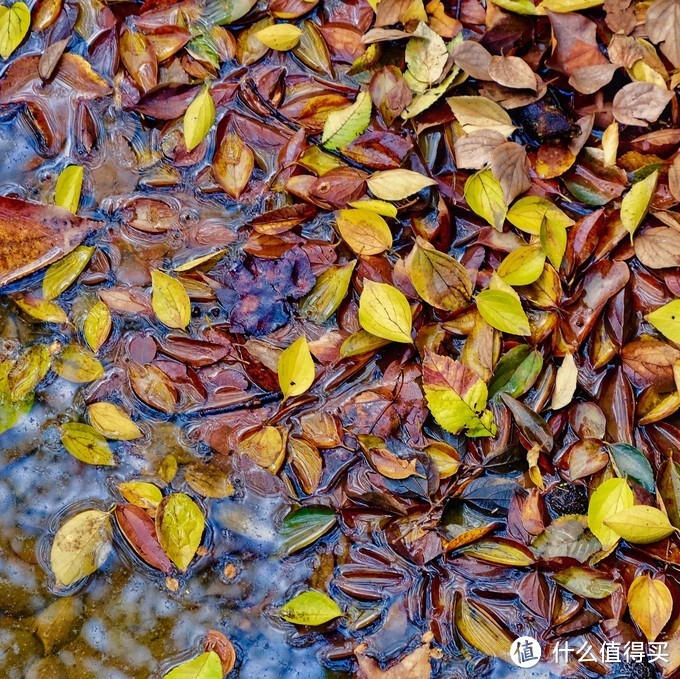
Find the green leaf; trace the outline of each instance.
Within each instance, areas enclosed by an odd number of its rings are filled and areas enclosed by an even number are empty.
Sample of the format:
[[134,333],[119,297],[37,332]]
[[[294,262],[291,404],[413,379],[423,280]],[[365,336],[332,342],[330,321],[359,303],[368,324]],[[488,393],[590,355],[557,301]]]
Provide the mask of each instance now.
[[182,283],[177,279],[157,270],[151,270],[152,284],[152,307],[159,321],[170,328],[184,329],[191,322],[191,306],[189,297]]
[[622,223],[631,236],[631,238],[646,216],[648,209],[655,192],[657,184],[659,172],[656,170],[648,176],[635,184],[624,197],[621,204],[620,218]]
[[496,427],[493,421],[493,412],[486,410],[487,396],[487,386],[473,371],[463,364],[448,357],[435,354],[427,351],[423,363],[423,386],[429,409],[437,422],[445,429],[455,435],[465,430],[470,437],[495,436]]
[[520,344],[508,351],[499,361],[493,376],[489,384],[489,397],[492,398],[497,394],[502,392],[516,398],[527,392],[535,382],[543,368],[543,359],[541,354],[525,344]]
[[322,273],[317,279],[313,288],[300,304],[300,313],[315,323],[322,323],[328,320],[336,311],[346,296],[350,285],[352,274],[356,264],[356,259],[345,264],[332,267]]
[[567,234],[566,227],[557,220],[552,220],[544,217],[540,229],[540,240],[541,246],[547,257],[555,269],[559,270],[563,258],[567,247]]
[[476,296],[477,309],[486,322],[500,331],[523,336],[530,335],[531,332],[528,319],[519,300],[509,293],[501,290],[484,290]]
[[625,479],[613,478],[602,483],[593,493],[590,498],[588,512],[588,525],[593,534],[598,538],[604,551],[608,550],[618,542],[620,536],[610,527],[605,525],[605,521],[627,509],[634,506],[634,496]]
[[570,592],[582,597],[594,599],[603,599],[610,595],[620,587],[620,584],[613,581],[594,569],[582,567],[570,567],[553,575],[553,579],[559,584]]
[[669,521],[667,515],[657,508],[645,505],[635,505],[616,513],[608,515],[602,522],[619,536],[629,542],[635,544],[649,544],[660,540],[672,534],[676,529]]
[[616,443],[611,445],[609,449],[619,476],[632,479],[641,485],[651,493],[655,493],[655,487],[654,474],[651,466],[649,462],[642,452],[633,446],[623,443]]
[[94,247],[83,246],[79,246],[63,258],[48,267],[45,274],[42,287],[44,300],[51,300],[57,297],[69,287],[75,281],[85,268],[89,262],[95,249]]
[[111,552],[112,544],[112,530],[109,513],[93,509],[82,512],[67,520],[58,530],[52,544],[50,556],[50,565],[58,584],[62,586],[67,586],[91,574],[103,565]]
[[526,245],[518,248],[507,255],[500,265],[497,272],[500,277],[508,284],[512,286],[519,286],[528,285],[535,282],[541,275],[543,271],[546,257],[545,253],[541,247],[536,245]]
[[55,204],[69,211],[74,214],[77,213],[80,201],[83,180],[84,170],[83,166],[69,165],[61,172],[56,184],[55,193]]
[[190,152],[202,142],[209,132],[215,120],[215,106],[210,91],[209,86],[206,84],[188,107],[185,113],[183,121],[183,126],[186,149]]
[[676,343],[680,343],[680,300],[674,300],[651,313],[644,317],[649,322],[667,338]]
[[43,344],[36,344],[25,350],[13,365],[8,375],[6,375],[11,397],[13,403],[22,401],[32,396],[36,387],[49,371],[51,363],[51,355],[48,347]]
[[407,261],[410,279],[415,289],[423,300],[437,308],[450,311],[457,311],[469,305],[473,289],[470,277],[464,266],[451,256],[437,250],[426,241],[418,236],[413,250]]
[[296,552],[313,543],[329,531],[336,523],[336,515],[334,510],[328,507],[318,506],[305,506],[289,513],[283,521],[280,531],[283,542],[282,546],[285,554],[289,555]]
[[544,219],[560,224],[566,229],[575,222],[556,206],[545,198],[533,196],[527,196],[516,201],[509,209],[507,215],[507,220],[517,228],[532,235],[539,235],[541,228]]
[[174,668],[164,675],[164,679],[222,679],[223,676],[222,665],[219,655],[214,651],[208,651]]
[[344,147],[364,132],[370,121],[372,109],[372,103],[370,95],[367,91],[362,91],[358,95],[354,103],[349,106],[330,113],[326,119],[322,136],[322,143],[327,149],[335,150]]
[[359,302],[359,321],[363,329],[377,337],[397,342],[411,343],[412,315],[410,307],[406,298],[399,290],[389,284],[377,283],[366,278]]
[[10,7],[0,7],[0,57],[6,61],[21,43],[27,34],[30,27],[31,17],[30,11],[26,4],[22,2],[16,2]]
[[514,13],[522,15],[534,15],[538,14],[536,7],[532,1],[533,0],[492,0],[493,4],[494,4],[501,8]]
[[465,184],[464,196],[470,208],[478,215],[483,218],[497,230],[502,231],[508,209],[504,199],[502,187],[490,170],[481,170],[468,178]]
[[181,493],[175,493],[164,498],[158,508],[156,518],[156,525],[159,542],[170,559],[183,572],[190,564],[200,545],[205,525],[205,521],[202,511],[198,506],[188,495]]
[[285,400],[290,397],[300,395],[307,391],[314,381],[315,375],[314,363],[305,337],[301,336],[286,349],[281,354],[278,361],[278,378],[280,387]]
[[81,423],[71,422],[61,425],[61,441],[66,450],[77,459],[87,464],[107,466],[112,466],[116,464],[111,450],[105,438],[95,430],[92,426]]
[[313,590],[309,590],[300,594],[289,601],[280,609],[279,614],[284,620],[298,625],[311,626],[319,626],[343,615],[341,610],[336,603],[325,594]]

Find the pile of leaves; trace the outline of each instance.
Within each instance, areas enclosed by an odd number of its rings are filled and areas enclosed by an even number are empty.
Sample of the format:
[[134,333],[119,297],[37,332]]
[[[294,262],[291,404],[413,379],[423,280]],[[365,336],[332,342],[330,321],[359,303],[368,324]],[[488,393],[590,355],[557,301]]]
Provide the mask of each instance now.
[[[680,3],[676,0],[460,0],[450,5],[439,0],[148,0],[144,2],[42,0],[0,6],[0,105],[6,120],[20,117],[37,150],[26,185],[10,188],[0,200],[0,274],[7,314],[32,327],[31,341],[5,342],[0,370],[0,432],[19,425],[51,380],[79,383],[84,407],[58,423],[63,450],[84,464],[122,467],[110,506],[67,512],[50,544],[49,567],[56,591],[70,593],[103,565],[113,548],[132,547],[139,567],[161,575],[157,586],[177,589],[210,560],[212,536],[206,529],[212,503],[231,496],[237,484],[289,498],[291,511],[280,523],[282,558],[320,560],[313,583],[300,582],[274,612],[291,635],[322,639],[320,661],[366,678],[457,676],[468,662],[477,674],[510,659],[511,642],[525,633],[540,639],[551,671],[568,676],[622,672],[618,664],[555,662],[555,645],[666,642],[666,654],[627,669],[670,678],[680,667],[680,267],[680,125],[675,87],[680,83]],[[158,420],[185,428],[196,448],[189,460],[169,454],[142,478],[125,464]],[[166,676],[221,678],[236,662],[228,639],[213,640],[204,651]],[[379,639],[400,618],[418,631],[381,656]]]

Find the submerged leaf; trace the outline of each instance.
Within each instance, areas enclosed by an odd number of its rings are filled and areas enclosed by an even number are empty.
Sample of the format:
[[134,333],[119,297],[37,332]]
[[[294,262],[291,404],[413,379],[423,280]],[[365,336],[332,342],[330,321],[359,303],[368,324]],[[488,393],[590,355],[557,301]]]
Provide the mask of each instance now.
[[55,204],[65,209],[74,214],[77,213],[80,201],[84,172],[84,168],[81,166],[70,165],[62,171],[56,183],[55,196]]
[[298,625],[311,626],[319,626],[344,615],[336,603],[325,594],[313,590],[309,590],[298,595],[286,603],[279,611],[279,615],[285,620]]
[[222,679],[223,675],[221,659],[215,651],[208,651],[175,667],[164,675],[164,679]]

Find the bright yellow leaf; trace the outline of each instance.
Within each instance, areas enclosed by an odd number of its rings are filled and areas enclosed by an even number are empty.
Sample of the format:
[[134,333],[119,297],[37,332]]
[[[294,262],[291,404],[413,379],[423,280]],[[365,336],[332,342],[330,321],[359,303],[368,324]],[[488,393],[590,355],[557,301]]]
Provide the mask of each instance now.
[[285,400],[290,397],[301,395],[309,389],[315,379],[315,369],[313,360],[305,337],[301,336],[286,349],[281,354],[278,361],[278,376],[279,384]]
[[358,94],[354,103],[348,106],[332,112],[327,116],[322,136],[322,144],[327,148],[333,150],[342,148],[362,134],[369,124],[372,110],[372,103],[370,95],[367,91],[363,91]]
[[215,106],[210,91],[209,87],[207,83],[186,110],[183,121],[183,126],[186,149],[190,152],[200,144],[207,135],[213,125],[215,118]]
[[170,328],[184,329],[189,323],[191,319],[191,306],[188,294],[180,281],[158,270],[152,270],[152,307],[158,319],[165,325]]
[[631,508],[634,504],[634,496],[626,480],[619,478],[613,478],[602,483],[593,493],[590,498],[588,512],[588,525],[592,533],[598,538],[604,551],[608,550],[618,542],[620,536],[603,522],[608,519],[625,510]]
[[437,185],[435,180],[413,171],[404,169],[394,169],[374,173],[367,180],[368,188],[375,197],[382,200],[391,201],[403,200],[427,187]]
[[88,417],[93,428],[100,434],[108,439],[123,440],[132,440],[141,437],[142,433],[139,428],[130,418],[124,410],[115,404],[107,402],[97,402],[88,406]]
[[502,231],[508,208],[505,202],[501,185],[495,178],[490,170],[482,170],[469,177],[465,183],[464,196],[470,208],[478,215],[483,218],[492,226],[498,230]]
[[649,641],[654,641],[658,636],[670,619],[673,609],[673,597],[668,587],[660,580],[654,579],[645,574],[636,578],[630,585],[627,596],[630,615]]
[[11,7],[0,7],[0,57],[5,60],[9,58],[25,37],[30,27],[31,17],[30,11],[26,4],[22,2],[16,2]]
[[671,524],[666,514],[655,507],[644,505],[636,505],[612,515],[604,520],[604,524],[625,540],[634,544],[649,544],[660,540],[670,535],[676,530]]
[[631,238],[644,219],[646,215],[657,185],[659,172],[655,169],[649,176],[633,185],[633,186],[624,197],[621,204],[620,218],[622,223],[631,236]]
[[377,283],[366,278],[359,302],[359,321],[363,329],[378,337],[392,341],[407,343],[411,343],[412,315],[408,300],[399,290],[389,284]]
[[60,174],[56,183],[55,194],[55,204],[75,214],[78,209],[81,195],[84,172],[84,167],[75,165],[68,165]]
[[338,211],[336,215],[336,225],[341,237],[354,252],[359,255],[372,255],[379,254],[391,248],[393,239],[390,229],[384,218],[374,211],[359,208],[357,209],[347,209]]
[[303,32],[300,28],[292,24],[284,23],[269,26],[257,32],[254,36],[258,39],[265,45],[270,48],[279,51],[287,51],[293,49],[298,43]]

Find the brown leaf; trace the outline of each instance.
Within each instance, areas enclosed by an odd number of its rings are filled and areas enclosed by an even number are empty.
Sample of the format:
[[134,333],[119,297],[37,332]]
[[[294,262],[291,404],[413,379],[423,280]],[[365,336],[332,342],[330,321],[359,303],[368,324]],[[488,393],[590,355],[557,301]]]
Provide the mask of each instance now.
[[204,649],[206,652],[213,651],[219,656],[222,666],[222,670],[223,676],[227,676],[234,667],[236,660],[236,653],[232,643],[224,634],[216,630],[208,629],[204,644]]
[[604,0],[604,9],[606,13],[605,22],[612,32],[628,34],[635,28],[637,22],[635,14],[635,4],[628,0]]
[[532,69],[523,59],[513,56],[493,56],[490,60],[488,66],[488,72],[492,80],[503,86],[516,89],[528,89],[536,91],[537,87],[536,77]]
[[674,96],[673,92],[668,91],[647,82],[634,82],[626,85],[618,91],[613,100],[613,114],[618,122],[629,125],[646,126],[650,123],[656,121]]
[[491,129],[475,130],[471,133],[456,139],[454,146],[455,158],[457,167],[463,169],[481,169],[491,163],[493,151],[502,144],[506,142],[505,137],[498,131]]
[[0,287],[28,275],[63,257],[77,247],[88,234],[103,227],[102,223],[78,217],[60,207],[43,205],[14,198],[0,197]]
[[632,384],[639,388],[644,388],[652,385],[660,392],[672,390],[676,386],[673,374],[673,366],[680,358],[680,350],[676,349],[670,345],[655,339],[646,339],[632,342],[623,347],[621,354],[624,370]]
[[494,149],[491,155],[491,170],[494,176],[500,183],[503,190],[504,199],[508,205],[520,194],[526,191],[531,187],[531,183],[528,172],[528,162],[525,148],[514,142],[505,142]]
[[42,80],[48,80],[52,75],[64,52],[69,41],[69,38],[65,38],[49,45],[44,51],[40,58],[38,66],[38,71]]
[[214,175],[218,183],[231,198],[238,199],[249,182],[254,166],[254,155],[252,151],[239,136],[229,130],[222,138],[216,151],[212,165]]
[[366,653],[368,646],[364,644],[359,645],[354,651],[359,667],[356,679],[407,679],[430,679],[432,673],[430,662],[432,655],[431,642],[434,636],[430,631],[422,636],[421,646],[392,665],[386,670],[382,670],[376,660]]
[[649,39],[654,43],[661,43],[661,51],[675,67],[680,67],[680,2],[676,0],[656,0],[646,12],[645,22]]
[[569,83],[579,92],[583,94],[593,94],[609,83],[618,67],[618,66],[609,63],[592,66],[588,66],[576,69],[569,78]]
[[658,269],[674,267],[680,267],[680,231],[673,228],[663,227],[653,227],[646,230],[635,238],[634,244],[636,257],[646,266],[653,269]]
[[[491,80],[496,79],[490,75],[489,67],[492,57],[488,50],[479,43],[471,40],[464,40],[456,45],[451,52],[455,64],[472,77],[479,80]],[[532,79],[535,85],[535,80],[532,72]]]
[[394,66],[385,66],[373,75],[369,88],[371,99],[388,125],[391,125],[407,106],[411,102],[412,94],[399,69]]
[[553,51],[548,63],[550,67],[570,77],[577,69],[607,64],[607,60],[600,52],[596,37],[596,24],[580,14],[572,13],[556,13],[548,11],[553,33]]
[[669,189],[672,195],[676,200],[680,201],[680,156],[676,156],[668,172],[668,181]]
[[115,510],[115,515],[119,528],[130,545],[143,561],[152,567],[167,574],[172,571],[172,564],[158,541],[155,524],[145,510],[132,504],[119,504]]

